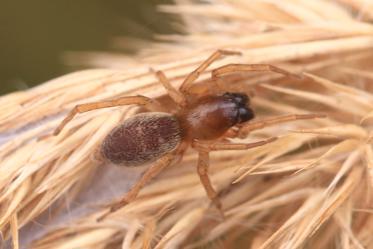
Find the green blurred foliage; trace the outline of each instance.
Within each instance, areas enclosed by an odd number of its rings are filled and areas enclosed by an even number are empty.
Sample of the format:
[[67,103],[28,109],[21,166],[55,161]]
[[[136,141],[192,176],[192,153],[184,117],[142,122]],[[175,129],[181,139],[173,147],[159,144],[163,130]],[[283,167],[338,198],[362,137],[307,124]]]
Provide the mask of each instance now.
[[173,33],[172,23],[177,19],[157,11],[156,4],[170,4],[172,0],[155,0],[151,1],[131,0],[68,0],[57,1],[39,0],[28,1],[20,0],[0,0],[0,94],[27,88],[68,72],[68,68],[64,66],[60,56],[66,51],[118,51],[110,45],[113,38],[123,36],[151,39],[155,33]]

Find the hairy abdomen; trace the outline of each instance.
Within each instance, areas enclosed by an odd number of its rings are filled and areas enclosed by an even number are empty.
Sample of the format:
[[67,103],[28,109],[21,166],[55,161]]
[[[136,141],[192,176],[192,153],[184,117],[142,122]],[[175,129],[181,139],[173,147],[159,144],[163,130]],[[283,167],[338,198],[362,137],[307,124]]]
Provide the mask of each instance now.
[[133,116],[117,127],[112,130],[104,140],[100,151],[105,159],[117,165],[130,166],[136,166],[152,162],[175,149],[181,140],[181,130],[177,118],[167,113],[157,113],[153,112],[149,113],[144,113]]

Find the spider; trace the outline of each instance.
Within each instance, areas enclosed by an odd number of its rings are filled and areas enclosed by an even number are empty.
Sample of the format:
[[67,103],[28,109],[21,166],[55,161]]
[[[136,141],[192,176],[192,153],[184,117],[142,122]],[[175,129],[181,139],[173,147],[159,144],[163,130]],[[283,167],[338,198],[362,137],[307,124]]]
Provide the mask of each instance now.
[[[58,135],[63,128],[76,114],[104,108],[127,105],[140,105],[149,110],[161,110],[157,112],[146,112],[134,115],[113,129],[104,139],[99,150],[103,159],[115,165],[133,167],[146,164],[152,164],[143,174],[124,197],[111,206],[110,213],[129,203],[135,199],[142,188],[153,178],[168,166],[190,146],[196,150],[198,154],[197,173],[211,203],[218,209],[220,213],[224,216],[222,205],[208,175],[209,165],[209,155],[210,151],[229,150],[246,150],[273,142],[276,137],[250,143],[232,143],[226,138],[246,137],[251,131],[279,123],[302,119],[311,119],[325,117],[320,114],[291,114],[254,122],[248,122],[254,118],[254,112],[250,107],[250,99],[247,94],[238,92],[227,92],[223,94],[196,96],[190,93],[190,87],[207,68],[213,62],[226,55],[236,55],[241,53],[225,50],[217,50],[198,67],[186,77],[178,90],[172,86],[162,71],[155,72],[156,76],[178,108],[176,113],[162,112],[162,107],[156,100],[143,96],[126,96],[112,100],[76,105],[55,130],[53,135]],[[229,64],[212,70],[212,76],[217,77],[230,73],[256,71],[276,72],[287,76],[300,78],[298,75],[268,64]]]

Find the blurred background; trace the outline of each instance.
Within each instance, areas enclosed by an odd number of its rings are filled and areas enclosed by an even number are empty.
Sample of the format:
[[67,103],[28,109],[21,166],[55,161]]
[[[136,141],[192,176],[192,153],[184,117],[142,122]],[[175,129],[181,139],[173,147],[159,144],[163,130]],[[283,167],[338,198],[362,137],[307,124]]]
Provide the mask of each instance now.
[[113,39],[120,37],[126,37],[137,38],[152,41],[156,34],[168,34],[176,32],[178,21],[177,17],[162,13],[157,10],[157,5],[164,4],[173,4],[172,0],[149,0],[145,1],[131,0],[74,0],[56,1],[40,0],[28,1],[14,0],[12,1],[2,1],[0,12],[0,29],[1,33],[0,46],[0,95],[11,92],[28,88],[69,72],[77,70],[79,68],[67,66],[63,58],[66,53],[100,51],[127,53],[134,53],[133,49],[115,46]]

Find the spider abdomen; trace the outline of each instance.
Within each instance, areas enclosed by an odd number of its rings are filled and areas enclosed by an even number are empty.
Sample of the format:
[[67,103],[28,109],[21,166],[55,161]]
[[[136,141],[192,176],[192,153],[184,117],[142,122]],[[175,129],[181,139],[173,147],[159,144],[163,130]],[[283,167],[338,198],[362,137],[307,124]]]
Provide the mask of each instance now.
[[164,155],[175,149],[181,140],[181,132],[178,120],[172,115],[165,113],[150,112],[138,114],[128,119],[122,124],[112,130],[103,141],[101,148],[102,156],[108,161],[117,165],[130,166],[137,166],[152,162]]

